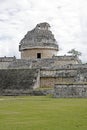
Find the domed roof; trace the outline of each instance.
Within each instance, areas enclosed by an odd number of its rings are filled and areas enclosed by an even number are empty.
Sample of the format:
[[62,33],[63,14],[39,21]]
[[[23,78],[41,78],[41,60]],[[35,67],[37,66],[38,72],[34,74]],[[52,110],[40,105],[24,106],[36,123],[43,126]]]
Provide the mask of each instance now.
[[58,46],[55,38],[54,37],[54,36],[50,30],[49,31],[50,25],[48,23],[44,22],[44,23],[37,24],[35,28],[32,30],[27,32],[27,33],[21,41],[20,43],[19,50],[21,51],[22,50],[34,48],[52,48],[58,50]]

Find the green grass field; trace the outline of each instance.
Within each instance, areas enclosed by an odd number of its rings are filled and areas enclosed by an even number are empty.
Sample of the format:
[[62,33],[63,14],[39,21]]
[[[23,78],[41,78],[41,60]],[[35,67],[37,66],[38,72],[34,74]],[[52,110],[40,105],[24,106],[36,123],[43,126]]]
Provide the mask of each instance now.
[[75,98],[69,98],[57,99],[49,97],[34,96],[24,97],[0,97],[0,130],[87,130],[87,99]]

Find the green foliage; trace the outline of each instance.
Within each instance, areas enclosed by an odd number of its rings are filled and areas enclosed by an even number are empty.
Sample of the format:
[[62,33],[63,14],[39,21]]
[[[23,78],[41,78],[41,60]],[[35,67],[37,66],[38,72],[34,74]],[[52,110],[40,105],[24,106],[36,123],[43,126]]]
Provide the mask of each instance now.
[[52,87],[51,87],[47,86],[49,87],[45,86],[43,87],[39,87],[34,90],[52,90],[54,88]]
[[67,53],[70,53],[75,56],[81,56],[81,52],[74,50],[76,49],[72,49]]
[[36,97],[33,96],[29,97],[0,97],[0,130],[87,130],[87,99],[75,98],[69,98],[57,99],[48,97],[40,96],[39,97],[35,96]]
[[53,98],[55,96],[52,94],[47,94],[46,96],[50,98]]
[[58,84],[62,85],[66,84],[67,85],[87,85],[87,82],[61,82]]

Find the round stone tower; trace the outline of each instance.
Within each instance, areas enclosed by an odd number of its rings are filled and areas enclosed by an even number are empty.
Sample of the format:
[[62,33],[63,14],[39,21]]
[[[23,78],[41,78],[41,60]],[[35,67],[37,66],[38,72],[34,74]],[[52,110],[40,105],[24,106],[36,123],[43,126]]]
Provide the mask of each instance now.
[[21,53],[21,59],[38,59],[36,58],[40,59],[41,57],[41,59],[46,58],[52,58],[52,56],[57,54],[58,49],[58,45],[54,37],[54,36],[50,30],[50,25],[48,23],[44,22],[44,23],[37,24],[35,28],[27,33],[23,39],[21,41],[19,46],[19,50]]

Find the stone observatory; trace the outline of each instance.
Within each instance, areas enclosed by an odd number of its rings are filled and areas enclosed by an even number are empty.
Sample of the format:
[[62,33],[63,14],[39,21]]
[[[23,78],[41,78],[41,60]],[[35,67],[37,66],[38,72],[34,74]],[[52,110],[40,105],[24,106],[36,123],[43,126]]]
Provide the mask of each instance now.
[[50,25],[46,22],[44,22],[36,25],[36,26],[33,30],[29,31],[28,32],[20,42],[19,45],[19,50],[21,53],[21,59],[16,59],[16,57],[0,57],[0,95],[32,95],[36,94],[45,95],[50,94],[55,96],[53,97],[86,97],[87,99],[87,63],[85,64],[81,63],[81,62],[78,56],[74,55],[62,55],[60,56],[56,54],[59,50],[59,48],[57,42],[53,34],[50,29]]
[[19,50],[21,53],[21,59],[40,59],[49,58],[53,58],[51,57],[57,55],[57,53],[59,49],[56,39],[55,39],[53,34],[52,33],[50,29],[50,25],[46,22],[44,22],[42,23],[37,24],[35,28],[32,30],[27,32],[27,33],[21,41],[19,46]]

